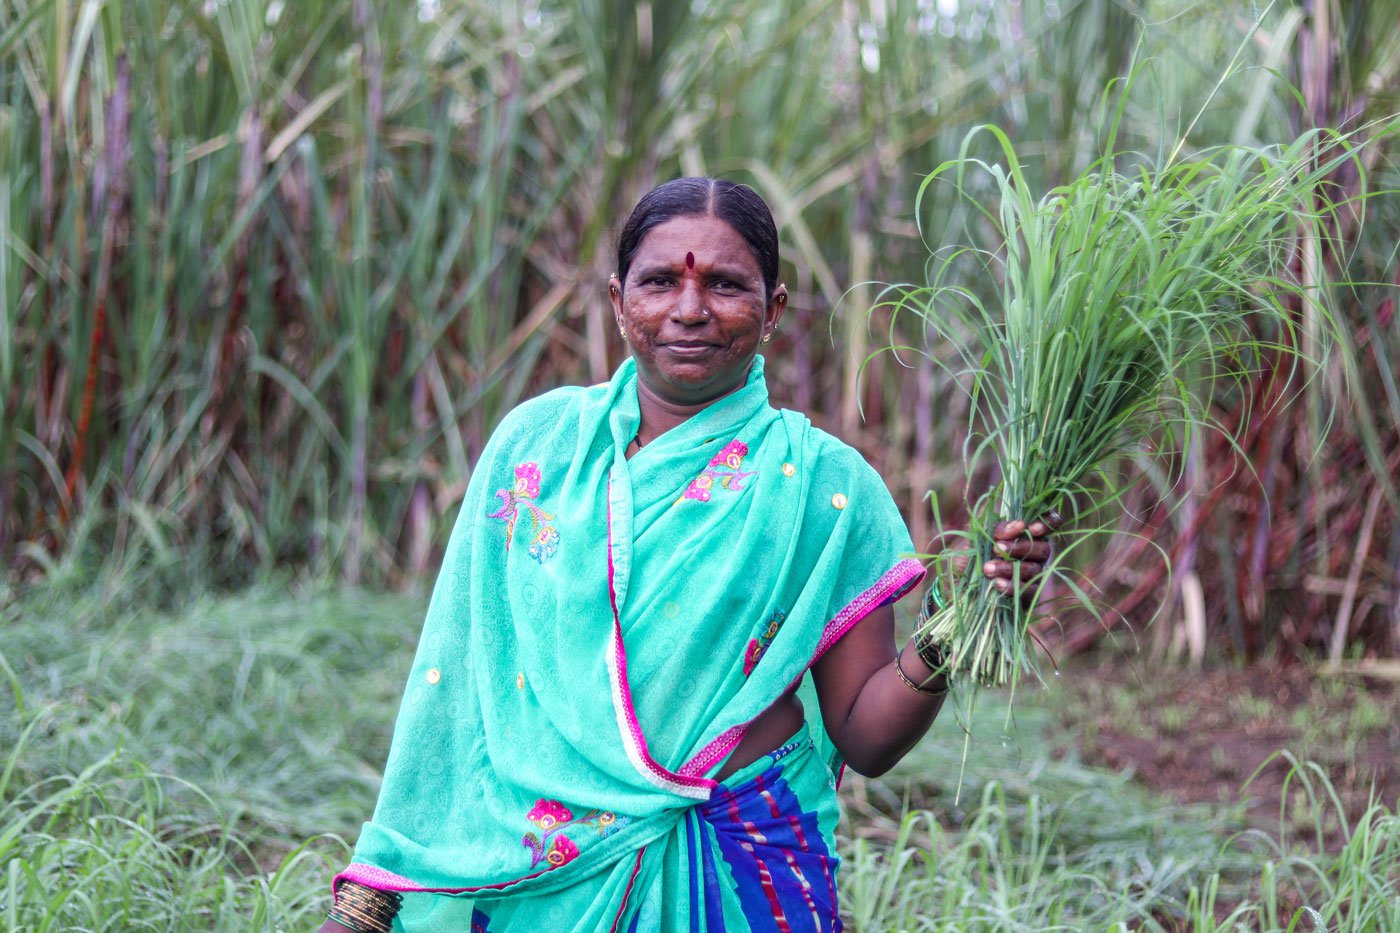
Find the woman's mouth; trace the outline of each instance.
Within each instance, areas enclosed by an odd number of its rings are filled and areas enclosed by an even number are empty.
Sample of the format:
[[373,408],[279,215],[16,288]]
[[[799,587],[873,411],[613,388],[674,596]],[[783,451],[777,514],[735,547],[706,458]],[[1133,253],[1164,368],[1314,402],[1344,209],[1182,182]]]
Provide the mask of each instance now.
[[677,341],[665,344],[665,348],[677,356],[686,357],[695,357],[704,355],[716,349],[715,345],[707,342],[686,340],[684,341]]

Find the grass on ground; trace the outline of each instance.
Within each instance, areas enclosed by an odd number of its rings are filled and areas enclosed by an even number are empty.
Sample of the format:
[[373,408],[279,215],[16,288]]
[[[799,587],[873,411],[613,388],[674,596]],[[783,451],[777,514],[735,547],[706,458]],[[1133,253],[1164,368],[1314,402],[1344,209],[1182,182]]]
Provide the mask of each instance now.
[[[8,601],[0,614],[0,812],[0,930],[304,930],[317,924],[329,882],[372,805],[397,701],[425,603],[420,597],[265,585],[235,595],[197,597],[165,610],[153,610],[119,586],[42,586]],[[1243,808],[1174,804],[1139,789],[1128,776],[1084,765],[1057,726],[1050,699],[1026,694],[1010,727],[996,696],[981,699],[964,770],[960,719],[950,711],[899,769],[879,781],[847,777],[841,884],[846,914],[856,930],[1228,929],[1400,930],[1400,819],[1379,805],[1348,821],[1340,850],[1325,854],[1305,835],[1274,836],[1245,826]],[[1300,764],[1292,770],[1290,824],[1340,819],[1324,772]]]

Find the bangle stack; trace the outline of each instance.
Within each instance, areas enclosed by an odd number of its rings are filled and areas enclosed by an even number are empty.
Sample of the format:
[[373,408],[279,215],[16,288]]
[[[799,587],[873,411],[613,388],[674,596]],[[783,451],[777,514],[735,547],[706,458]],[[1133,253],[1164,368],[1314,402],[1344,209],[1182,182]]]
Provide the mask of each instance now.
[[941,647],[929,638],[920,638],[917,634],[913,640],[916,652],[925,665],[936,673],[946,673],[947,667],[947,661],[942,652]]
[[402,905],[402,896],[396,892],[380,890],[350,881],[342,881],[336,888],[334,904],[327,912],[327,918],[357,933],[391,933],[394,919]]
[[[895,660],[896,673],[901,682],[914,691],[929,697],[942,697],[949,692],[947,677],[947,662],[939,646],[932,639],[916,635],[913,640],[915,650],[921,660],[934,674],[921,685],[909,678],[902,668],[899,654]],[[946,605],[939,580],[935,580],[924,599],[920,628],[924,627],[935,613]],[[925,685],[931,680],[940,682],[940,687],[932,688]]]
[[[933,673],[922,685],[911,680],[903,670],[900,661],[900,656],[896,655],[896,671],[900,680],[911,689],[921,694],[932,697],[940,697],[949,693],[947,661],[939,645],[927,636],[916,634],[912,640],[916,651],[921,660]],[[923,601],[919,629],[924,630],[934,615],[945,608],[947,604],[940,579],[935,578]],[[939,681],[941,685],[935,689],[926,686],[929,681]]]

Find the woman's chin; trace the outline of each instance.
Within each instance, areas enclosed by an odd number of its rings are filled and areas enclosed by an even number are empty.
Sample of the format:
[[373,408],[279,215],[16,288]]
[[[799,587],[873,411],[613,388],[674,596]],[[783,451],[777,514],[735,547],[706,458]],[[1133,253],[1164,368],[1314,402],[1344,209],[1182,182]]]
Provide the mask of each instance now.
[[645,381],[650,394],[664,401],[690,406],[704,404],[718,399],[733,392],[744,384],[743,372],[737,380],[730,372],[716,372],[712,366],[668,366],[664,371]]

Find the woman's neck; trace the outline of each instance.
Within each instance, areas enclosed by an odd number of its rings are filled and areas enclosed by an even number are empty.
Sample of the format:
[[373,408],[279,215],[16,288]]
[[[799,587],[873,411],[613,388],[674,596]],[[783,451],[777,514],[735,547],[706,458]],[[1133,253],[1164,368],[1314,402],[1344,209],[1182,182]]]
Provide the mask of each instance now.
[[638,379],[637,388],[640,416],[640,424],[636,438],[638,447],[643,446],[702,411],[711,405],[742,387],[743,383],[713,398],[698,403],[682,404],[660,397],[642,381]]

